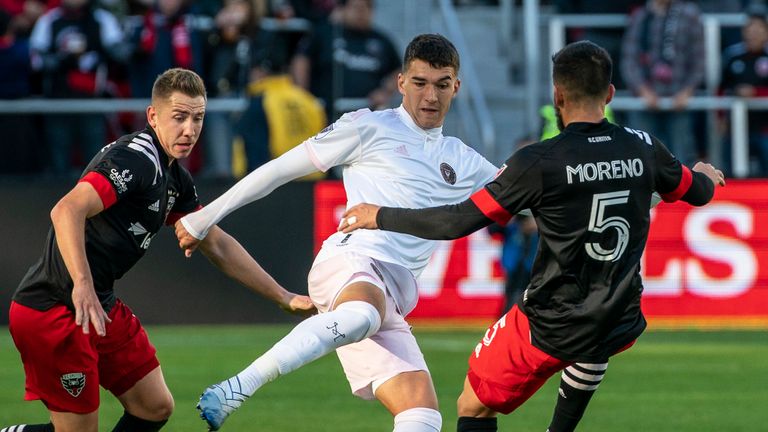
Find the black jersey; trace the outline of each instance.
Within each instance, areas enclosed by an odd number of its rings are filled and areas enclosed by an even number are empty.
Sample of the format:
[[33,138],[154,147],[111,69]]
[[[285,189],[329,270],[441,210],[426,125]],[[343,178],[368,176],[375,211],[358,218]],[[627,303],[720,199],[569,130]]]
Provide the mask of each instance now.
[[601,362],[639,336],[646,324],[640,309],[641,291],[640,262],[649,230],[651,197],[655,190],[667,201],[684,200],[699,205],[708,202],[715,186],[703,174],[693,173],[673,156],[663,144],[645,132],[622,127],[604,121],[600,123],[571,123],[559,136],[521,149],[510,158],[495,179],[465,203],[433,210],[422,209],[419,225],[409,213],[420,211],[382,208],[377,218],[380,227],[430,238],[455,238],[496,221],[506,223],[512,215],[530,207],[538,225],[540,240],[531,280],[518,306],[529,318],[533,344],[552,356],[568,361]]
[[[175,161],[169,165],[169,158],[161,147],[153,130],[149,127],[142,131],[127,135],[106,146],[92,159],[79,181],[92,183],[104,203],[104,210],[85,221],[85,247],[96,293],[102,305],[108,312],[115,303],[113,284],[143,256],[153,237],[164,223],[171,224],[180,217],[200,207],[190,173]],[[74,311],[71,295],[73,283],[57,245],[55,231],[51,226],[42,256],[28,271],[13,296],[14,301],[37,310],[46,310],[57,304],[65,304]]]

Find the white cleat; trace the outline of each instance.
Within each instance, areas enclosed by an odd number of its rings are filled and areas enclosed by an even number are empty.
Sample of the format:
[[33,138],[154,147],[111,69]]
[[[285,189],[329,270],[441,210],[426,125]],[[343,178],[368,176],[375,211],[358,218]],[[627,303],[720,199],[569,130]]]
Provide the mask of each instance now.
[[202,393],[197,408],[200,412],[200,417],[205,420],[208,424],[210,431],[218,431],[228,416],[241,406],[241,405],[249,396],[242,393],[239,378],[234,377],[217,384],[213,385],[209,387]]

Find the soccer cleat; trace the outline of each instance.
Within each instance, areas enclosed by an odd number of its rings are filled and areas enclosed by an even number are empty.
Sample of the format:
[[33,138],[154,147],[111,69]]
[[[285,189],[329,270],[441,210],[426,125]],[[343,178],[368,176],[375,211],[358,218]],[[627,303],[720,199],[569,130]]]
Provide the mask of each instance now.
[[234,377],[217,384],[215,384],[209,387],[202,393],[197,408],[200,412],[200,417],[208,423],[209,431],[218,431],[228,416],[234,412],[249,396],[242,393],[240,382],[238,377]]

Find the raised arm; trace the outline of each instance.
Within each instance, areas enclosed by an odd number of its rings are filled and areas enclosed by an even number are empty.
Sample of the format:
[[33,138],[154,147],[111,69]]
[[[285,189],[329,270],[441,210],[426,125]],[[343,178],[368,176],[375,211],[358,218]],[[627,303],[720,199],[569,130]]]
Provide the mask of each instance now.
[[238,241],[218,227],[214,225],[200,245],[202,253],[218,268],[230,277],[258,294],[277,303],[280,307],[290,313],[307,316],[315,312],[315,308],[309,297],[293,293],[286,290],[267,273],[253,258]]

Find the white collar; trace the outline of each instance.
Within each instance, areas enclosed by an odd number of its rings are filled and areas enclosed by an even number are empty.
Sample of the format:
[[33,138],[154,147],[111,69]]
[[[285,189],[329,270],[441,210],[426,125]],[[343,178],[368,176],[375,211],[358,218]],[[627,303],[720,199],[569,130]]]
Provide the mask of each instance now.
[[442,135],[442,131],[443,127],[441,126],[429,129],[425,129],[417,125],[411,116],[403,106],[402,103],[396,110],[401,120],[411,129],[421,134],[433,139],[437,138]]

